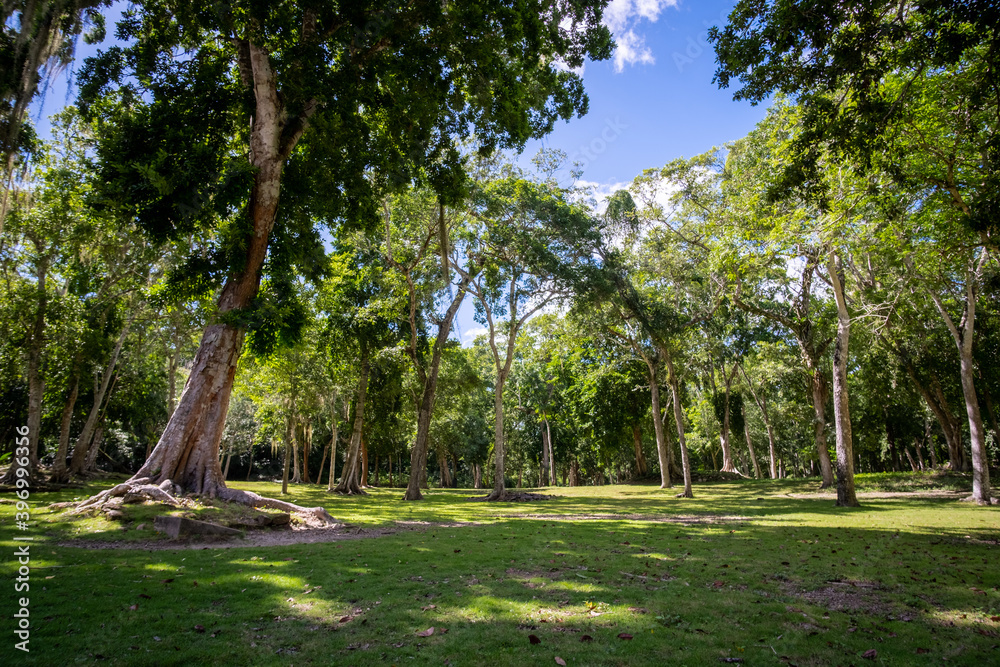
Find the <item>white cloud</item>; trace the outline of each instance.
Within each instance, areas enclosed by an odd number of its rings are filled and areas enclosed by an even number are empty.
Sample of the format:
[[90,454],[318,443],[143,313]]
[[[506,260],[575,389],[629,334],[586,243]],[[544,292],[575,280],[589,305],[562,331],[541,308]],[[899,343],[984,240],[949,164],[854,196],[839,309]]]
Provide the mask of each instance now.
[[488,335],[489,331],[486,327],[478,326],[462,332],[461,337],[461,342],[464,347],[471,345],[479,336]]
[[604,22],[614,34],[617,46],[614,56],[614,64],[616,72],[621,72],[626,65],[645,64],[655,64],[655,58],[650,48],[646,45],[644,37],[635,30],[639,22],[645,20],[655,23],[665,8],[677,6],[679,0],[612,0],[606,8],[604,14]]
[[577,187],[585,189],[592,200],[592,204],[596,213],[603,214],[610,196],[619,190],[626,189],[630,186],[630,182],[626,181],[617,182],[613,181],[602,183],[580,179],[575,184]]

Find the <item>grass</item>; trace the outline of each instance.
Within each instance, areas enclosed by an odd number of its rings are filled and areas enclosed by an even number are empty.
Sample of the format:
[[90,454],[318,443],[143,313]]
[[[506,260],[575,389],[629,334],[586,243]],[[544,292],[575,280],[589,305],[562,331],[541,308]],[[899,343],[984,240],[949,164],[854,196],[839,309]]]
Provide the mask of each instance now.
[[[324,505],[334,517],[364,528],[423,526],[378,538],[293,546],[189,550],[92,550],[57,545],[67,538],[149,542],[150,507],[133,507],[121,525],[96,518],[70,520],[45,505],[87,495],[99,487],[32,495],[31,551],[31,653],[4,648],[4,664],[229,665],[555,665],[557,655],[569,665],[706,665],[739,659],[749,665],[889,665],[988,664],[1000,651],[1000,570],[996,566],[1000,537],[1000,510],[917,494],[862,498],[862,509],[841,510],[809,480],[731,482],[699,485],[692,501],[647,485],[549,489],[557,498],[543,502],[496,504],[467,501],[470,490],[434,490],[423,503],[402,503],[400,490],[375,490],[367,497],[332,497],[317,487],[294,487],[294,501],[307,506]],[[916,479],[908,475],[858,476],[858,490],[962,488],[962,479]],[[13,504],[0,503],[0,574],[9,582],[15,578]],[[8,583],[3,597],[4,635],[11,643],[16,596]],[[278,492],[277,484],[233,483],[269,496]]]

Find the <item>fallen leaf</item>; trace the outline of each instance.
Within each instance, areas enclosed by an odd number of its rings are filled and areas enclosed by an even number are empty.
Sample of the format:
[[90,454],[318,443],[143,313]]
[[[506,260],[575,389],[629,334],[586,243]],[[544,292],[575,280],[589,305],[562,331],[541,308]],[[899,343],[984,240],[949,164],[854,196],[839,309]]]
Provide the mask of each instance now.
[[455,548],[454,553],[460,553],[461,551],[461,549],[456,549]]
[[426,611],[431,610],[437,608],[435,607],[437,606],[432,604],[427,606],[421,607],[421,611]]
[[166,584],[172,583],[174,580],[173,578],[169,578],[167,579],[161,580],[161,583]]
[[626,633],[618,633],[617,637],[624,640],[629,640],[633,639],[633,635]]
[[877,657],[877,651],[874,649],[869,649],[862,654],[862,657],[866,659],[873,660]]
[[417,636],[424,637],[428,637],[433,635],[435,631],[435,627],[431,627],[426,630],[422,631],[416,633]]
[[541,639],[535,635],[531,633],[528,637],[530,644],[535,645],[539,644],[541,643]]
[[145,599],[151,599],[151,596],[148,595],[143,593],[144,594],[139,594],[139,597]]
[[565,667],[567,663],[566,664],[565,660],[558,656],[555,657],[555,662],[559,665],[563,667]]
[[589,635],[585,634],[581,636],[580,641],[583,642],[591,642],[593,641],[593,637]]
[[924,648],[917,648],[916,651],[917,654],[925,654],[930,653],[930,649]]
[[129,606],[129,610],[131,611],[135,611],[138,609],[138,605],[137,604],[133,604]]
[[205,628],[201,625],[199,624],[194,626],[194,630],[199,633],[205,633]]
[[353,617],[349,615],[347,616],[341,617],[339,620],[340,623],[344,623],[348,622],[353,619]]
[[160,637],[159,636],[155,636],[154,635],[153,640],[158,642],[162,641]]

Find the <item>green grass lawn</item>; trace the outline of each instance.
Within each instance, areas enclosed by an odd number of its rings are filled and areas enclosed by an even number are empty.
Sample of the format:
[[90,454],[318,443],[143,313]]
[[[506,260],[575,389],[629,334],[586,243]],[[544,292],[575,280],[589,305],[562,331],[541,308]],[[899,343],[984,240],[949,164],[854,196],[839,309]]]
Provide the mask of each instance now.
[[[433,490],[423,503],[400,502],[401,490],[376,490],[362,498],[330,496],[318,487],[294,487],[293,501],[306,506],[324,505],[335,518],[362,528],[406,528],[388,536],[318,544],[230,549],[95,550],[57,545],[65,539],[152,541],[148,507],[133,507],[122,525],[99,519],[70,520],[47,504],[85,496],[100,487],[31,496],[33,527],[17,536],[31,535],[30,654],[14,650],[15,576],[14,507],[7,498],[0,504],[4,631],[3,664],[242,665],[557,665],[557,656],[568,665],[707,665],[741,661],[748,665],[983,665],[1000,663],[1000,510],[927,495],[927,490],[962,487],[963,479],[881,475],[858,479],[859,490],[881,492],[853,511],[834,508],[832,495],[816,493],[816,481],[751,481],[697,485],[693,501],[647,485],[548,489],[556,498],[544,502],[496,504],[468,501],[470,490]],[[278,493],[277,484],[233,483],[266,495]]]

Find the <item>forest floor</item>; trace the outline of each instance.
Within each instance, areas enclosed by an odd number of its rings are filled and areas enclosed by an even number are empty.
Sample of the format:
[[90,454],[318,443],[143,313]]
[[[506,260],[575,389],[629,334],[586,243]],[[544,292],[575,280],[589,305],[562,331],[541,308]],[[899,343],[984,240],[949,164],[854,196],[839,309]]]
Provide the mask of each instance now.
[[[400,489],[374,489],[364,497],[330,496],[320,486],[292,486],[292,501],[305,506],[323,505],[344,527],[326,531],[333,541],[308,541],[316,530],[273,530],[275,543],[257,543],[257,531],[245,541],[198,545],[171,543],[152,531],[148,505],[131,508],[122,521],[71,517],[48,504],[82,498],[113,483],[109,480],[83,488],[31,494],[29,529],[16,531],[12,495],[0,495],[0,576],[9,582],[1,596],[4,664],[217,665],[706,665],[724,663],[755,665],[985,665],[1000,653],[1000,507],[981,507],[956,500],[967,494],[967,477],[906,474],[858,476],[861,509],[839,509],[814,480],[747,481],[697,484],[694,499],[675,498],[676,491],[643,485],[540,489],[550,500],[499,504],[466,501],[474,490],[431,490],[423,502],[403,503]],[[15,650],[14,618],[20,597],[30,598],[30,654]],[[27,543],[30,549],[30,593],[13,591],[19,565],[14,551]],[[274,497],[279,487],[268,483],[232,483]]]

